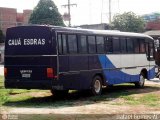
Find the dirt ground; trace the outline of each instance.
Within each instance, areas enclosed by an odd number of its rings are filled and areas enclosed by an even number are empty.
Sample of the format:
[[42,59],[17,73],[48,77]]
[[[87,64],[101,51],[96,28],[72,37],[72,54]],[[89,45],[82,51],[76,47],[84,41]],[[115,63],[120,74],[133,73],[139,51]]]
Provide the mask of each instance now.
[[[119,98],[115,98],[117,99],[110,100],[106,102],[101,101],[96,103],[97,102],[90,104],[83,104],[84,101],[80,101],[80,100],[75,101],[75,105],[55,107],[51,106],[42,106],[36,107],[33,105],[34,106],[24,107],[8,106],[4,106],[0,108],[2,114],[6,113],[7,114],[160,114],[160,107],[155,107],[143,105],[125,105],[113,104],[115,103],[119,103],[123,102],[123,100]],[[157,86],[160,88],[160,81],[158,80],[153,81],[146,81],[146,85],[153,86]],[[41,97],[45,96],[49,96],[52,94],[40,93],[38,94],[36,94],[36,96]],[[155,94],[160,94],[160,89],[159,90],[151,91],[149,92]],[[146,92],[144,88],[143,90],[142,88],[143,94],[147,94],[147,90]],[[33,94],[34,96],[34,92],[29,94]],[[140,96],[141,96],[141,94],[137,94]],[[85,103],[87,100],[86,98],[86,100]]]

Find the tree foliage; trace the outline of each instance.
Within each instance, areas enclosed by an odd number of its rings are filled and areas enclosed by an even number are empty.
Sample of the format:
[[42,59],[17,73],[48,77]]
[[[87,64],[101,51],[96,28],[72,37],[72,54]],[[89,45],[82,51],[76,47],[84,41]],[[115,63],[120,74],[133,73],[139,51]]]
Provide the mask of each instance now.
[[57,7],[53,1],[51,0],[40,0],[38,4],[34,9],[33,12],[30,17],[29,22],[29,23],[36,24],[47,24],[59,26],[64,26],[64,23],[62,17],[59,12]]
[[118,14],[113,17],[113,22],[111,24],[111,29],[114,29],[127,32],[144,32],[145,27],[145,23],[143,19],[135,14],[136,13],[130,12],[126,12],[122,14]]
[[4,35],[1,29],[0,31],[0,43],[4,43]]

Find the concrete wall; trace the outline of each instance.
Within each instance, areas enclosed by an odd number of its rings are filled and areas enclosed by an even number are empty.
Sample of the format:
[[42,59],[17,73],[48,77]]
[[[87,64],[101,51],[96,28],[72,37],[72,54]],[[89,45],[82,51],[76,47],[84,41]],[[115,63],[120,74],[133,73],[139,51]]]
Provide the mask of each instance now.
[[103,24],[98,24],[84,25],[78,26],[78,27],[86,29],[90,29],[101,30],[107,30],[109,28],[108,24],[102,23]]
[[32,12],[32,10],[24,10],[23,13],[17,13],[17,9],[11,8],[6,8],[0,7],[0,29],[2,29],[3,33],[6,34],[6,32],[7,28],[12,27],[14,27],[20,25],[27,25],[28,23],[29,18]]
[[0,63],[4,63],[4,43],[0,43]]

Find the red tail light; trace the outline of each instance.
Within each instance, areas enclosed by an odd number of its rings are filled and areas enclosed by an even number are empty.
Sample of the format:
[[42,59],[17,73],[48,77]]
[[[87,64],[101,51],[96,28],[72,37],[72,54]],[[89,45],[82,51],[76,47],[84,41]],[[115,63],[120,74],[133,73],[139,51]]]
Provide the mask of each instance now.
[[47,68],[47,77],[50,78],[54,78],[54,72],[53,68]]
[[4,68],[4,75],[6,78],[7,74],[7,68]]

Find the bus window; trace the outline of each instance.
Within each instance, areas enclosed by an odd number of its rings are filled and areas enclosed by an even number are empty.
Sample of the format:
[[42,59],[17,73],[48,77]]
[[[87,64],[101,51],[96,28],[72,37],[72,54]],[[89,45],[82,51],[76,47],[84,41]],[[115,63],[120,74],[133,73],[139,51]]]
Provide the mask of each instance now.
[[62,54],[62,43],[61,34],[58,34],[58,46],[59,54]]
[[97,53],[104,53],[104,37],[100,36],[97,36],[96,39],[97,43],[96,41],[97,45]]
[[120,53],[121,49],[120,51],[120,44],[119,37],[114,37],[112,38],[113,44],[113,53]]
[[106,45],[105,46],[107,54],[108,53],[113,53],[113,46],[112,41],[112,37],[107,37],[106,40]]
[[134,49],[133,51],[133,40],[130,39],[132,38],[127,38],[127,52],[129,53],[133,53]]
[[78,40],[79,38],[78,43],[79,53],[87,53],[87,37],[84,35],[80,35],[79,37],[78,35]]
[[77,40],[76,35],[68,35],[68,47],[69,53],[73,54],[71,53],[77,53]]
[[145,53],[145,43],[144,39],[139,39],[140,47],[140,53]]
[[66,40],[66,35],[63,34],[62,37],[62,42],[63,48],[62,46],[63,54],[66,54],[67,52],[67,40],[66,42],[67,38]]
[[154,60],[154,44],[152,43],[147,42],[145,43],[146,47],[146,50],[147,58],[149,61]]
[[146,41],[145,46],[147,58],[149,57],[149,47],[147,46],[149,46],[147,42]]
[[139,53],[140,49],[139,44],[139,39],[134,38],[136,39],[132,40],[134,41],[134,53]]
[[95,36],[88,36],[88,41],[89,53],[96,53],[96,41]]
[[149,43],[149,59],[152,60],[153,60],[154,56],[154,44],[153,43]]
[[127,51],[127,46],[126,42],[127,44],[125,37],[121,37],[120,40],[121,51],[122,53],[126,53]]

